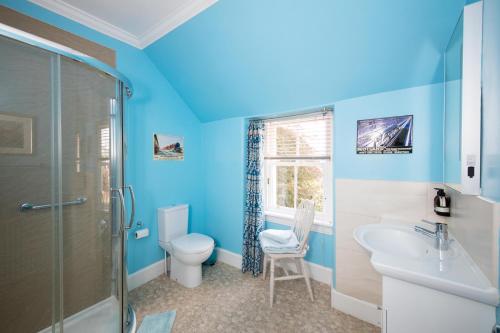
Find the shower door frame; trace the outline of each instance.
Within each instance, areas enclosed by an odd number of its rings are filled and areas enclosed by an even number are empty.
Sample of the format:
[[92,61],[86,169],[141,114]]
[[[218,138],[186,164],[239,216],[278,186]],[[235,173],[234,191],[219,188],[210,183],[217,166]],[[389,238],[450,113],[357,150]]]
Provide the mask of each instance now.
[[[1,23],[0,24],[0,35],[50,52],[54,54],[53,65],[52,74],[60,75],[60,55],[88,65],[97,70],[105,73],[116,79],[116,90],[115,99],[110,106],[110,132],[111,144],[110,169],[111,173],[110,186],[116,186],[119,196],[114,198],[111,192],[112,219],[119,219],[117,224],[120,239],[121,267],[117,285],[120,304],[120,326],[122,332],[135,332],[136,326],[135,313],[128,303],[127,270],[127,231],[133,223],[133,212],[127,227],[125,220],[125,210],[123,196],[124,183],[125,149],[124,120],[125,98],[133,95],[133,88],[128,78],[112,67],[92,57],[67,47]],[[62,300],[59,299],[59,313],[53,313],[53,318],[59,318],[52,324],[60,329],[64,321]],[[56,162],[57,170],[52,171],[58,173],[58,186],[57,197],[53,201],[58,203],[56,207],[62,207],[60,181],[61,164]],[[58,134],[55,142],[61,140],[60,131],[60,119],[61,113],[59,100],[56,113],[52,123],[58,123],[59,128],[53,128]],[[60,99],[60,87],[55,87],[54,96]],[[59,252],[54,256],[55,260],[61,260],[63,254]],[[62,267],[58,266],[54,274],[59,275]],[[129,187],[132,197],[132,205],[134,205],[133,190]],[[60,82],[52,82],[51,85],[60,85]],[[56,295],[62,298],[60,289]],[[60,215],[62,211],[58,208],[56,213]],[[61,235],[55,235],[62,242]],[[61,149],[59,141],[59,146],[51,149]],[[60,150],[56,155],[60,158]],[[115,205],[119,198],[121,202]],[[61,243],[55,247],[61,248]]]

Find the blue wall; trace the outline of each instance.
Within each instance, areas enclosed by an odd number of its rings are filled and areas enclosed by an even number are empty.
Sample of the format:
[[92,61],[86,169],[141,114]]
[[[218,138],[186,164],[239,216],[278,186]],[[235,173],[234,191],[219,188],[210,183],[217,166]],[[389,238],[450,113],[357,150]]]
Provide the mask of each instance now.
[[[202,138],[205,149],[204,153],[205,187],[205,232],[216,240],[217,246],[240,255],[242,248],[244,215],[245,159],[246,149],[245,145],[246,135],[246,120],[240,117],[222,120],[202,124]],[[333,259],[333,236],[312,232],[310,238],[310,250],[306,259],[312,262],[328,267],[332,267]],[[265,227],[276,228],[286,228],[286,226],[267,222]]]
[[461,118],[462,114],[461,109],[461,98],[462,80],[445,81],[445,102],[444,131],[444,138],[443,161],[444,171],[443,178],[445,183],[450,184],[461,184],[461,164],[460,160],[461,156]]
[[[179,203],[190,203],[190,231],[206,233],[214,238],[220,247],[236,253],[241,253],[243,227],[245,131],[243,118],[229,119],[211,123],[201,124],[144,52],[24,1],[1,0],[1,4],[111,48],[117,52],[117,68],[132,81],[135,90],[133,98],[127,102],[126,134],[128,145],[126,182],[134,186],[137,199],[136,220],[142,221],[152,234],[147,238],[138,240],[133,239],[133,231],[129,233],[129,251],[128,256],[129,274],[162,259],[163,253],[157,244],[156,208]],[[152,136],[154,132],[184,136],[186,153],[184,162],[152,161]],[[311,249],[308,259],[321,265],[332,267],[333,238],[314,232],[311,236]]]
[[[334,164],[335,178],[396,180],[403,181],[442,181],[442,165],[443,85],[435,84],[377,94],[336,102],[334,116]],[[359,155],[355,153],[357,120],[371,118],[414,114],[413,153],[404,155]]]
[[460,160],[461,156],[461,118],[462,114],[461,110],[462,94],[462,60],[463,38],[463,16],[461,16],[451,37],[445,53],[445,100],[444,104],[445,108],[444,125],[444,171],[443,178],[445,183],[450,184],[461,184],[461,164]]
[[[118,69],[130,78],[137,90],[127,109],[126,129],[128,140],[127,181],[135,186],[138,200],[137,219],[142,220],[152,233],[149,238],[129,241],[129,271],[133,272],[161,259],[163,254],[157,245],[156,222],[156,207],[186,202],[191,204],[190,231],[204,232],[214,237],[220,247],[241,254],[244,191],[245,119],[241,117],[201,124],[145,53],[24,1],[2,0],[3,4],[115,49],[118,57]],[[231,79],[231,65],[236,60],[216,58],[226,65],[226,76],[219,78],[242,90],[237,95],[221,94],[219,89],[225,86],[216,82],[199,96],[186,96],[190,102],[201,103],[207,98],[220,98],[230,100],[218,113],[210,109],[211,101],[207,105],[207,120],[233,114],[226,107],[232,107],[233,98],[241,99],[242,106],[237,112],[267,116],[285,110],[307,109],[315,105],[335,103],[334,128],[335,143],[335,178],[382,179],[424,181],[440,181],[442,177],[442,84],[434,84],[338,101],[339,96],[360,94],[373,88],[350,86],[349,92],[338,94],[335,77],[322,74],[294,88],[296,71],[279,73],[265,66],[255,72],[249,70],[243,75]],[[404,114],[414,114],[414,151],[412,155],[384,156],[362,156],[355,153],[356,120],[360,119]],[[152,135],[155,132],[185,136],[186,158],[183,162],[152,161]],[[312,248],[308,258],[315,263],[334,267],[333,249],[334,237],[314,233],[311,237]],[[174,48],[182,38],[198,32],[207,15],[220,15],[220,3],[166,37]],[[435,81],[435,74],[441,72],[439,60],[424,52],[423,60],[410,64],[426,70],[422,76],[413,70],[411,85]],[[155,54],[152,47],[146,51],[160,65],[173,63],[181,68],[191,64],[178,57],[189,51],[182,48],[179,54]],[[267,90],[274,95],[257,95],[246,84],[263,84],[263,74],[267,78],[279,78],[294,84],[282,86],[273,80]],[[201,64],[188,67],[194,76],[185,76],[191,79],[202,73],[209,75],[214,68],[202,63],[207,55],[198,58]],[[242,54],[238,53],[238,62],[250,58],[267,63],[257,54],[251,52]],[[308,59],[300,57],[287,64],[308,70],[308,66],[301,66],[301,62]],[[234,5],[225,0],[224,7],[246,8],[247,4],[240,2]],[[356,72],[366,78],[372,69],[360,69]],[[322,54],[328,62],[334,62],[333,52]],[[242,91],[252,99],[252,104],[245,105]],[[397,88],[401,82],[396,80],[383,88]],[[171,74],[177,80],[180,72]],[[242,43],[237,49],[247,50]],[[295,88],[300,88],[303,93],[297,94]],[[301,15],[299,10],[289,15]],[[159,56],[169,56],[159,62]],[[274,98],[277,90],[281,98]],[[315,11],[319,8],[312,5],[311,10]]]
[[204,158],[203,167],[205,175],[205,230],[207,234],[214,238],[218,246],[235,253],[241,254],[242,243],[244,212],[244,182],[245,138],[244,121],[241,117],[202,124],[202,136],[204,148]]
[[[136,219],[144,222],[144,226],[150,228],[152,234],[147,239],[135,240],[130,232],[128,262],[129,272],[132,273],[161,259],[164,255],[157,244],[156,208],[175,203],[191,203],[191,229],[195,231],[201,230],[204,222],[204,206],[202,190],[201,147],[201,127],[200,123],[162,74],[157,69],[144,52],[126,44],[99,33],[23,0],[1,0],[1,4],[113,49],[117,52],[117,69],[130,79],[135,89],[133,98],[127,101],[126,135],[128,144],[126,166],[126,182],[134,186],[137,199],[137,210]],[[185,137],[185,162],[152,161],[152,136],[154,132],[181,135]]]
[[[334,178],[373,179],[416,181],[434,181],[438,182],[442,180],[442,143],[443,85],[441,83],[360,97],[352,99],[336,102],[334,116]],[[246,128],[245,118],[232,118],[202,124],[202,138],[205,149],[204,155],[205,183],[205,231],[216,240],[221,248],[237,253],[241,253],[242,236],[243,232],[244,172]],[[414,114],[414,150],[412,154],[404,155],[357,155],[355,150],[357,120],[362,119],[407,114]],[[313,232],[310,241],[311,248],[306,260],[328,267],[334,267],[334,236]],[[267,227],[278,228],[286,227],[273,223],[267,222]],[[276,114],[259,114],[263,117]]]
[[146,52],[168,78],[203,122],[232,117],[246,117],[310,107],[365,95],[439,82],[443,79],[442,55],[463,6],[465,0],[377,0],[340,1],[331,0],[291,1],[285,0],[222,0],[146,48]]

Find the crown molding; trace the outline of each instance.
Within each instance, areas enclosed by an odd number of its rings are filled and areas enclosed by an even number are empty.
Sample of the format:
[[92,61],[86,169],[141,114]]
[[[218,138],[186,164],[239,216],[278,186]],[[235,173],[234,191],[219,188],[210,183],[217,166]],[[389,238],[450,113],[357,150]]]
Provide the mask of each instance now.
[[176,28],[189,20],[217,2],[218,0],[196,0],[172,15],[169,15],[160,20],[158,24],[154,26],[139,38],[140,42],[140,47],[144,48],[148,46],[175,29]]
[[136,36],[89,13],[60,0],[28,0],[31,2],[48,10],[82,24],[104,34],[138,48],[140,47],[140,41]]
[[89,13],[71,5],[61,0],[28,0],[32,3],[86,26],[99,32],[138,48],[143,49],[198,14],[218,1],[219,0],[195,0],[174,14],[170,14],[159,20],[159,22],[141,36],[137,36],[131,33]]

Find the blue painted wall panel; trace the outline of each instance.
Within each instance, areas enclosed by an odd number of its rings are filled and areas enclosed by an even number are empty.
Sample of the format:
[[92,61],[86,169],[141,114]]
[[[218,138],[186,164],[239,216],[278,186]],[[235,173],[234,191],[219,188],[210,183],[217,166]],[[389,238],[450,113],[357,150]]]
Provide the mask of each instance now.
[[[334,124],[334,170],[336,178],[361,179],[373,179],[407,181],[442,181],[443,155],[442,145],[443,107],[443,84],[435,84],[366,96],[342,101],[335,103]],[[414,116],[413,153],[404,155],[365,155],[355,154],[356,142],[357,120],[409,114]]]
[[211,7],[146,48],[146,52],[177,89],[203,122],[232,117],[245,117],[274,112],[283,112],[381,92],[423,85],[443,81],[442,55],[463,6],[464,0],[437,1],[433,0],[362,0],[358,1],[340,0],[291,1],[285,0],[221,0]]
[[445,81],[445,104],[446,110],[444,118],[444,150],[443,160],[444,172],[443,177],[446,184],[461,184],[461,118],[462,114],[461,109],[461,80]]
[[244,216],[244,145],[245,139],[244,120],[240,118],[236,118],[202,124],[204,154],[203,165],[205,186],[204,190],[205,200],[205,232],[215,239],[217,245],[232,252],[241,254]]

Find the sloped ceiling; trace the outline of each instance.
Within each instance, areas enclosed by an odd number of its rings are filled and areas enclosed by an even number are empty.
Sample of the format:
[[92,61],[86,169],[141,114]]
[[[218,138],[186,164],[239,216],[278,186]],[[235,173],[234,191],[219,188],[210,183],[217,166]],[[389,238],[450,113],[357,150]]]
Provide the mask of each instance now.
[[442,81],[442,54],[464,4],[464,0],[267,0],[220,0],[216,4],[144,49],[146,53],[169,80],[192,109],[203,122],[232,117],[277,113],[327,104],[340,100],[380,92],[422,85]]

